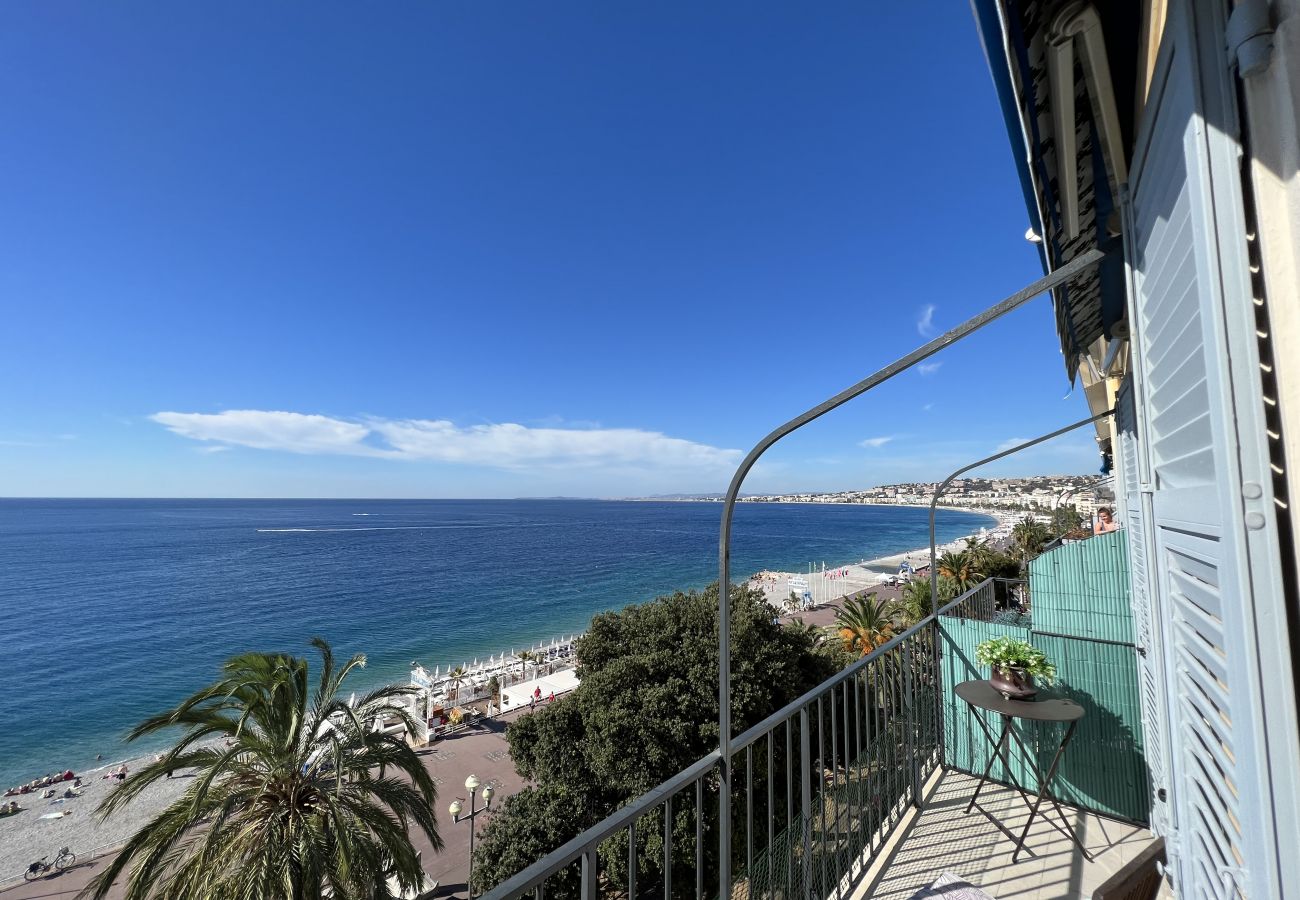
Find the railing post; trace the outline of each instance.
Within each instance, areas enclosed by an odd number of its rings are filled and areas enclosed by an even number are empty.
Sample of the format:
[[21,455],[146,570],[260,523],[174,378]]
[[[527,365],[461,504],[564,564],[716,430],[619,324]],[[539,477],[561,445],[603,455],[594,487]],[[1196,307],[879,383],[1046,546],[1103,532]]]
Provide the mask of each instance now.
[[628,900],[635,900],[637,889],[637,879],[638,855],[636,837],[636,822],[629,824],[628,835]]
[[671,900],[672,880],[672,794],[665,799],[664,806],[663,852],[663,867],[664,877],[663,892],[664,900]]
[[935,738],[937,765],[941,769],[946,766],[946,710],[944,689],[945,685],[945,675],[943,666],[942,629],[939,618],[936,614],[931,623],[932,654],[934,671],[935,709]]
[[801,814],[803,851],[803,890],[800,896],[807,898],[812,896],[812,837],[811,832],[812,824],[810,768],[809,759],[811,750],[807,707],[800,708],[801,784]]
[[596,849],[592,846],[583,851],[581,858],[581,878],[580,895],[583,900],[597,900],[598,886],[599,879]]
[[915,682],[914,661],[911,646],[911,638],[904,640],[901,646],[906,675],[904,704],[905,716],[905,726],[907,730],[907,750],[911,775],[913,797],[912,804],[919,808],[921,800],[921,781],[916,732],[915,691]]

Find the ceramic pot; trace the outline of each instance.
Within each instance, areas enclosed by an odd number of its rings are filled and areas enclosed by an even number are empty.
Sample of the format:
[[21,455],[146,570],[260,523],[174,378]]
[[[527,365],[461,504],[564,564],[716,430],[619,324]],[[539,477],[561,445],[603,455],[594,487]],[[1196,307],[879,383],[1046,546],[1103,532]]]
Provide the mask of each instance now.
[[989,680],[992,687],[1008,699],[1019,700],[1026,700],[1031,699],[1038,694],[1032,676],[1023,669],[1018,667],[1008,667],[1004,668],[994,665],[992,669],[992,674]]

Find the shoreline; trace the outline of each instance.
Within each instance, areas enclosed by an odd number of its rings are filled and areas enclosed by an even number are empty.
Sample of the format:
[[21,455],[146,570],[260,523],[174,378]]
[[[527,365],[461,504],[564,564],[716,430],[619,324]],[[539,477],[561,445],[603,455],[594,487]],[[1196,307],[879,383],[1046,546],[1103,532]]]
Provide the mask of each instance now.
[[[121,743],[111,748],[99,759],[82,763],[86,768],[77,768],[76,759],[55,760],[39,763],[31,768],[32,776],[23,782],[7,783],[0,784],[0,791],[42,777],[46,772],[72,770],[80,774],[97,773],[124,764],[132,768],[141,760],[149,759],[162,748],[170,745],[164,742],[147,742],[134,747]],[[928,545],[869,559],[861,558],[854,562],[845,560],[834,567],[862,567],[874,574],[888,569],[896,571],[900,562],[907,558],[917,559],[923,556],[928,557]],[[982,508],[978,509],[958,509],[954,511],[984,516],[994,519],[996,524],[987,527],[990,531],[1018,518],[1022,514]],[[876,506],[896,508],[923,508],[905,504],[874,504],[852,503],[819,504],[812,501],[745,501],[769,503],[773,505],[799,505]],[[365,678],[363,669],[355,686],[357,692],[392,684],[405,684],[407,679],[395,680],[381,676],[373,680]],[[468,669],[471,660],[483,660],[504,652],[499,648],[491,649],[479,648],[476,658],[475,651],[462,651],[463,663]],[[551,636],[519,642],[516,646],[537,649],[548,644],[557,632],[551,631]],[[627,606],[650,601],[653,597],[635,601],[617,600],[610,603],[607,608],[591,615],[606,611],[617,611]],[[750,573],[732,572],[733,583],[750,584]],[[684,590],[702,590],[710,581],[674,588]],[[583,633],[589,625],[591,616],[586,616],[586,624],[570,631],[575,635]],[[780,572],[781,575],[807,576],[808,573]],[[877,582],[862,583],[858,589],[877,586]],[[683,500],[678,502],[717,502],[706,500]],[[5,799],[22,799],[16,796]],[[835,598],[823,597],[823,601]],[[972,536],[979,531],[971,531]],[[449,665],[439,667],[449,669]]]
[[[822,572],[792,572],[773,570],[761,570],[743,583],[762,589],[769,604],[782,611],[782,617],[798,617],[799,613],[785,611],[790,592],[788,584],[790,578],[801,578],[806,580],[813,595],[813,609],[835,603],[865,590],[889,588],[887,584],[878,580],[875,576],[895,573],[904,562],[916,565],[930,565],[929,544],[915,549],[851,563],[829,566]],[[936,557],[947,551],[959,549],[968,538],[1007,529],[1024,514],[1013,514],[1009,511],[969,510],[995,519],[995,525],[941,544],[935,544]],[[871,505],[849,503],[840,505]],[[817,501],[798,501],[815,504]]]
[[[56,804],[40,798],[40,791],[4,798],[18,801],[26,810],[13,818],[6,818],[0,826],[0,887],[7,883],[6,872],[29,861],[26,856],[39,856],[47,845],[68,845],[80,856],[120,845],[148,819],[181,793],[190,780],[183,772],[170,781],[155,786],[133,803],[131,812],[116,815],[111,823],[99,823],[91,815],[103,792],[115,782],[105,784],[104,773],[125,764],[129,771],[136,771],[156,754],[162,745],[135,748],[95,761],[92,767],[77,771],[86,786],[82,796]],[[847,569],[844,578],[825,578],[826,593],[819,596],[819,606],[834,604],[864,589],[889,589],[874,578],[883,572],[895,572],[902,561],[928,562],[928,545],[827,568],[827,572]],[[807,573],[767,571],[778,580],[764,589],[765,596],[780,610],[789,594],[786,582],[790,576],[821,580],[821,571],[810,577]],[[993,518],[993,525],[980,525],[984,532],[995,532],[1015,521],[1021,514],[985,509],[957,510]],[[44,820],[38,816],[63,809],[71,813],[61,818]],[[962,544],[965,536],[936,547],[939,552]],[[739,583],[754,584],[752,577],[740,577]],[[624,603],[611,607],[617,610],[628,604]],[[793,616],[781,614],[782,622]],[[883,504],[837,504],[842,505],[887,505]],[[979,536],[980,529],[967,536]]]

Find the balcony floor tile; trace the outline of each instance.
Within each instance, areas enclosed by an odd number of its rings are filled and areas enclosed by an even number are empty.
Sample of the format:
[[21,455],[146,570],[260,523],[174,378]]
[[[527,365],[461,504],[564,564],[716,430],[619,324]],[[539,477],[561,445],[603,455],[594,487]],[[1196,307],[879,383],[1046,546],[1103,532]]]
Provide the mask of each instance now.
[[[1013,789],[991,784],[982,789],[978,807],[966,815],[964,809],[977,784],[977,778],[949,770],[939,776],[919,814],[912,819],[905,833],[854,894],[854,900],[907,900],[947,871],[973,884],[997,900],[1055,900],[1091,897],[1091,892],[1153,839],[1148,829],[1061,806],[1093,857],[1092,863],[1086,860],[1061,829],[1046,819],[1041,808],[1030,832],[1025,851],[1014,864],[1010,856],[1029,813],[1025,802]],[[1059,827],[1055,811],[1048,805],[1048,812]]]

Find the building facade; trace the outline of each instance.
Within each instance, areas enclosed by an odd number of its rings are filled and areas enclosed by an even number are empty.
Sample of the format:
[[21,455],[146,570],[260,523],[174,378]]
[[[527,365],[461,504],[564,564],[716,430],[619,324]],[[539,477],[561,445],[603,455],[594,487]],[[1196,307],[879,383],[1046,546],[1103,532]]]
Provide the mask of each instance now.
[[1069,377],[1081,379],[1093,413],[1116,412],[1098,431],[1099,448],[1115,469],[1119,512],[1128,534],[1153,830],[1167,839],[1169,880],[1179,897],[1300,897],[1300,730],[1297,726],[1297,517],[1290,474],[1300,462],[1300,178],[1297,174],[1300,96],[1300,3],[1203,0],[1049,4],[1025,0],[977,0],[974,7],[1020,170],[1033,231],[1048,272],[1092,248],[1108,254],[1093,276],[1053,295]]

